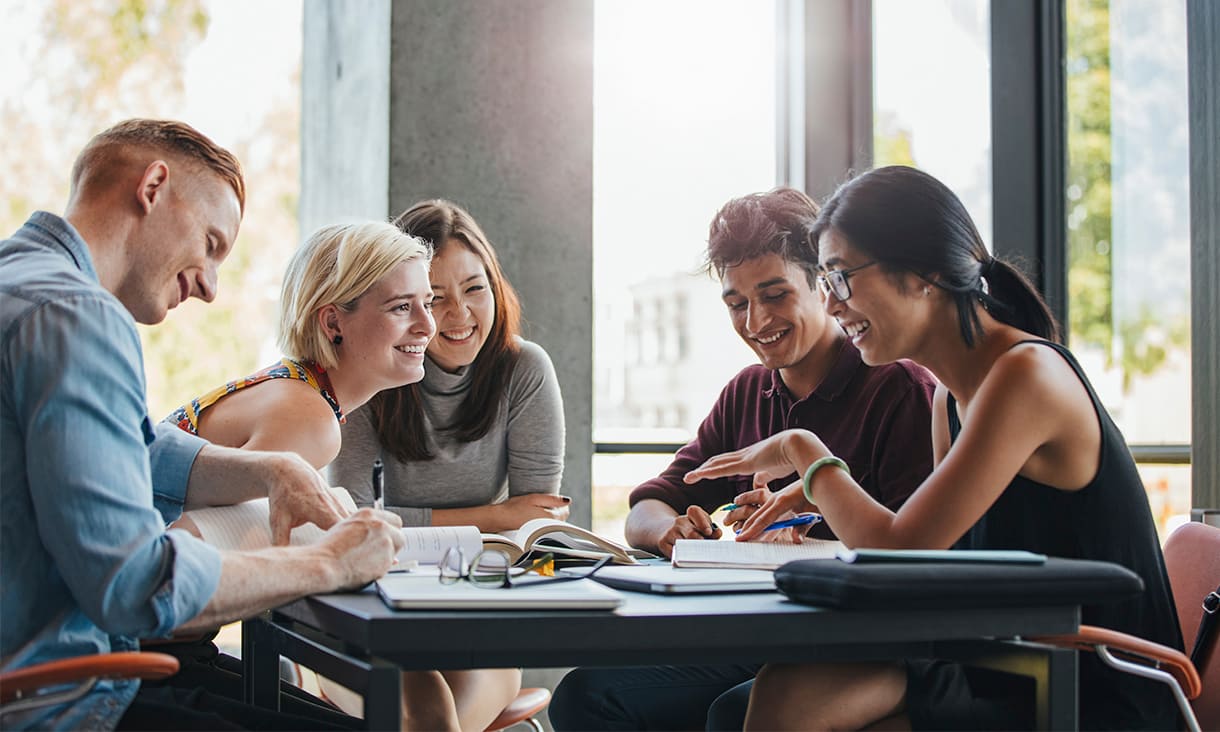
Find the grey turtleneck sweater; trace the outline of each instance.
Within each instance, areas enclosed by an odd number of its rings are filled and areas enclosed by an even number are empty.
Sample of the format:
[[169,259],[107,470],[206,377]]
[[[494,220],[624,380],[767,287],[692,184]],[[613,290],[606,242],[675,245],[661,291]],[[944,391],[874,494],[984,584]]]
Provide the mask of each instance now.
[[329,481],[350,491],[357,505],[372,505],[371,473],[373,461],[380,455],[385,463],[385,508],[399,515],[405,525],[431,525],[431,508],[456,508],[486,505],[527,493],[559,493],[562,476],[565,434],[562,400],[555,371],[547,353],[534,342],[520,340],[521,354],[505,391],[497,417],[488,433],[479,441],[463,443],[440,428],[449,425],[472,383],[469,366],[449,374],[427,357],[420,391],[432,460],[404,462],[383,454],[367,408],[354,411],[342,428],[342,450],[328,468]]

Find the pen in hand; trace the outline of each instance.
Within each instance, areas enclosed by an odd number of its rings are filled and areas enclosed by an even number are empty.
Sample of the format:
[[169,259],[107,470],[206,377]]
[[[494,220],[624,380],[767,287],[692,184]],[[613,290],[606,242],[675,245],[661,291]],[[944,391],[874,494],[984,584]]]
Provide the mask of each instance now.
[[[788,519],[777,521],[765,527],[762,531],[766,532],[781,529],[814,524],[824,520],[820,514],[809,512],[805,513],[800,513]],[[742,533],[739,528],[736,533]]]
[[376,510],[384,510],[384,488],[383,465],[383,461],[379,458],[373,463],[372,481],[372,485],[374,500],[373,505]]

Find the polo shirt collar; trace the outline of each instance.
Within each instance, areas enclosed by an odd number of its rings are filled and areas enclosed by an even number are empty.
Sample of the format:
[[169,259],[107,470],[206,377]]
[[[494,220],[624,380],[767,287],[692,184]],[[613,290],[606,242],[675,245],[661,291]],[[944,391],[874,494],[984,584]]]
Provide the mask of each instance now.
[[[810,395],[826,402],[832,401],[842,393],[863,364],[859,351],[851,342],[850,339],[844,338],[836,358],[826,376]],[[771,387],[764,392],[765,397],[770,398],[778,394],[782,394],[793,400],[793,396],[782,380],[779,369],[771,370]]]

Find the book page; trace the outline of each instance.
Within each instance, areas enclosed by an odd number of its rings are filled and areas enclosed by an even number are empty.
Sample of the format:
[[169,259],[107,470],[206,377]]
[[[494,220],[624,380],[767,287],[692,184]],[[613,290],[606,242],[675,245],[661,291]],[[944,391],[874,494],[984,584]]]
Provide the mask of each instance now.
[[526,552],[543,548],[534,545],[544,539],[560,546],[544,548],[566,555],[587,558],[597,558],[606,554],[614,555],[617,563],[631,564],[635,562],[628,548],[576,525],[555,519],[537,518],[526,522],[515,531],[501,532],[504,536],[523,548]]
[[414,526],[401,529],[407,544],[398,555],[400,565],[408,566],[412,560],[421,564],[438,564],[447,550],[453,546],[459,546],[465,554],[467,563],[484,548],[480,530],[475,526]]
[[515,533],[520,544],[527,547],[544,538],[569,547],[590,550],[598,549],[615,550],[626,554],[627,548],[615,542],[600,536],[588,530],[570,523],[554,519],[538,518],[525,523]]
[[748,542],[679,539],[675,543],[671,563],[676,567],[728,567],[774,569],[787,562],[802,559],[824,558],[829,559],[835,558],[838,551],[845,548],[842,542],[835,541],[808,539],[802,543]]

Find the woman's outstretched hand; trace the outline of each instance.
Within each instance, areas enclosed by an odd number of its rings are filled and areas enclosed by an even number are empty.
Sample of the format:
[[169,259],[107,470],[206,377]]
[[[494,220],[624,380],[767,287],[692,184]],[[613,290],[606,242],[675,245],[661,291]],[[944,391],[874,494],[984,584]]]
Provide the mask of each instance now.
[[767,488],[757,488],[737,496],[734,501],[738,505],[757,505],[757,510],[743,521],[736,536],[736,541],[751,541],[755,540],[799,543],[803,541],[805,532],[809,530],[808,525],[769,531],[763,531],[766,527],[776,522],[791,518],[801,512],[816,510],[816,506],[812,506],[805,499],[800,481],[796,481],[783,489],[772,493]]
[[778,433],[745,448],[712,457],[684,476],[684,482],[692,484],[704,479],[752,474],[754,490],[738,497],[735,501],[738,505],[756,504],[762,506],[746,519],[737,538],[741,542],[759,538],[765,527],[791,513],[812,510],[805,498],[799,481],[761,500],[763,496],[756,491],[766,491],[770,481],[795,473],[800,475],[813,460],[831,453],[818,438],[807,430],[793,429]]
[[684,483],[692,484],[704,479],[744,475],[754,475],[753,484],[755,488],[764,488],[771,481],[795,472],[800,475],[807,465],[817,458],[832,454],[812,432],[801,429],[791,429],[778,433],[745,448],[712,457],[684,476]]

